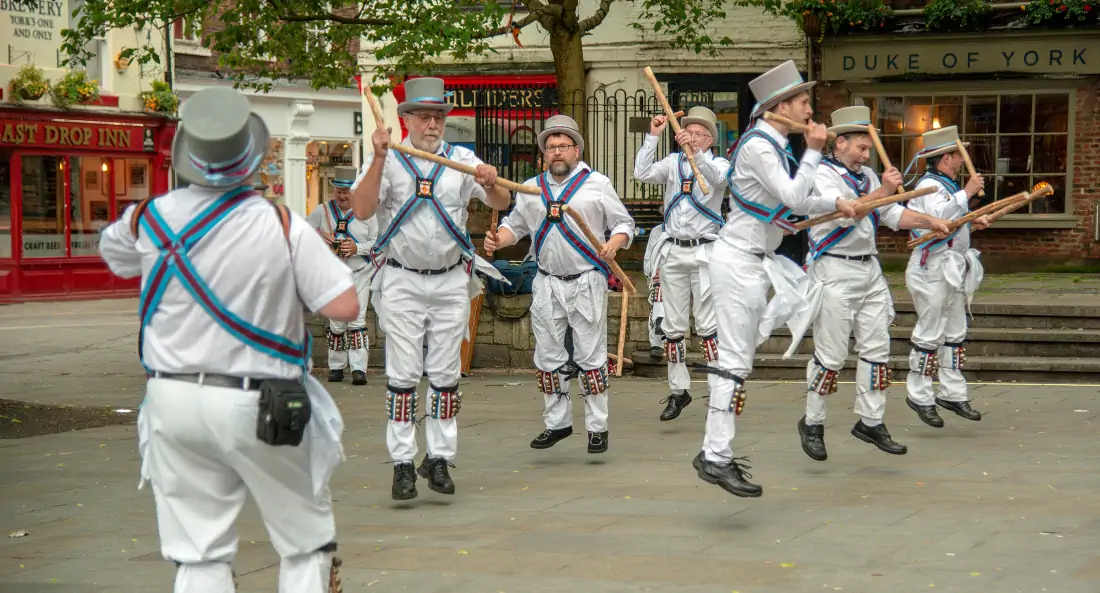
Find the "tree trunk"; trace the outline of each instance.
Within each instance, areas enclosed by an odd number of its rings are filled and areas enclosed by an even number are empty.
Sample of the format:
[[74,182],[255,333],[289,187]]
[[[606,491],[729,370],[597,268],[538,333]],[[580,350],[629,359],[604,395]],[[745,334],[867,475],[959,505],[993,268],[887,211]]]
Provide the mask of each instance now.
[[[582,32],[577,25],[576,15],[556,20],[549,32],[550,46],[554,60],[559,95],[558,100],[561,113],[570,116],[578,123],[582,137],[585,137],[586,126],[585,113],[585,66],[582,42]],[[586,141],[586,152],[589,145]]]

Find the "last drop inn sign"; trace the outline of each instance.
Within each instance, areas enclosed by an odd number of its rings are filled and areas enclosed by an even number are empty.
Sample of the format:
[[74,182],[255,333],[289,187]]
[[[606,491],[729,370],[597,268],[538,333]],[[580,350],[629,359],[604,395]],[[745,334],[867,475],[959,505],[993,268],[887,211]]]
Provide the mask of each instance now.
[[826,80],[844,80],[928,75],[992,73],[1003,72],[1042,74],[1073,74],[1086,75],[1100,73],[1100,30],[1082,34],[1068,31],[1033,33],[986,34],[979,36],[910,36],[872,37],[860,39],[838,38],[824,45],[822,78]]

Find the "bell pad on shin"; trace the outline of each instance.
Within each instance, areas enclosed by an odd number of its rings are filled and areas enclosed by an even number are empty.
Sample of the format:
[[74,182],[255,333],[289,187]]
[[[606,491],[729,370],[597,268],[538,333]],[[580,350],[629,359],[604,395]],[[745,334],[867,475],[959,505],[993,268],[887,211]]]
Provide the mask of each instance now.
[[733,413],[737,416],[740,416],[744,408],[746,399],[746,391],[743,384],[738,381],[735,385],[733,394],[728,411]]
[[605,362],[600,368],[582,371],[580,378],[581,387],[584,395],[596,395],[606,392],[609,388],[608,366]]
[[365,329],[360,329],[358,330],[348,330],[346,333],[347,350],[357,350],[366,348],[367,341]]
[[668,363],[675,364],[684,362],[686,358],[686,350],[683,337],[673,339],[666,339],[665,344],[665,350]]
[[717,334],[713,334],[709,336],[703,336],[701,339],[701,348],[704,358],[708,362],[713,362],[718,360],[718,345]]
[[935,376],[938,372],[938,356],[935,350],[926,350],[911,344],[912,349],[917,355],[917,363],[912,371],[925,376]]
[[556,395],[561,393],[561,387],[559,375],[557,371],[547,371],[537,370],[536,374],[539,390],[542,393],[548,395]]
[[458,387],[456,384],[454,387],[446,388],[437,388],[433,386],[430,394],[428,415],[435,419],[445,420],[454,418],[458,413],[461,407],[462,398],[462,394],[457,391]]
[[390,420],[396,422],[412,422],[415,418],[418,396],[414,387],[408,388],[398,388],[391,386],[387,386],[387,392],[386,403],[387,415]]
[[884,362],[876,363],[871,361],[870,368],[871,390],[878,391],[884,391],[893,383],[893,370],[889,367],[889,363]]
[[951,358],[949,362],[949,368],[953,370],[962,370],[966,360],[966,351],[962,341],[958,343],[946,343],[943,345],[951,351]]
[[349,344],[348,338],[346,332],[337,334],[330,331],[326,331],[328,342],[328,349],[334,351],[344,351],[348,350]]
[[817,372],[809,384],[809,390],[824,396],[837,392],[837,387],[838,371],[825,368],[815,357],[814,363],[817,368]]

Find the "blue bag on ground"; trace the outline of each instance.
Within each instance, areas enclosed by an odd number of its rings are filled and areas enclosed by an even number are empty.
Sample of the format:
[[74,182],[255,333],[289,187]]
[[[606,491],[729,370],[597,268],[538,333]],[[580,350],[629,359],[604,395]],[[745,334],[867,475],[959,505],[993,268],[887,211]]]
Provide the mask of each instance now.
[[530,294],[533,290],[533,282],[537,272],[536,262],[532,261],[527,262],[504,260],[495,260],[492,265],[511,283],[511,287],[494,279],[486,279],[486,290],[490,293],[511,296],[522,294]]

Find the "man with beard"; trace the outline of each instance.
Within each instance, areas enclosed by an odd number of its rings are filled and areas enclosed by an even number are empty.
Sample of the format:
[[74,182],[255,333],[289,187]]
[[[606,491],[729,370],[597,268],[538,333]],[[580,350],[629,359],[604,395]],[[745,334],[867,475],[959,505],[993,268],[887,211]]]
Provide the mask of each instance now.
[[[671,394],[663,401],[667,404],[660,416],[661,421],[674,420],[693,399],[688,391],[691,379],[686,362],[685,335],[688,329],[689,313],[694,314],[696,336],[701,339],[701,349],[708,366],[717,358],[717,324],[714,314],[707,263],[719,230],[725,221],[720,214],[729,161],[711,154],[710,147],[718,133],[716,115],[708,107],[692,107],[681,121],[682,129],[675,137],[682,150],[654,163],[658,139],[668,124],[667,116],[659,115],[651,119],[649,132],[636,158],[634,176],[637,181],[664,185],[664,227],[668,238],[656,248],[653,267],[661,276],[665,315],[661,326]],[[709,193],[703,193],[687,158],[687,151],[691,151],[694,160],[709,189]]]
[[[894,315],[890,290],[877,259],[876,234],[879,224],[895,230],[917,228],[947,231],[947,222],[908,209],[896,203],[877,208],[861,220],[844,219],[811,227],[807,263],[811,286],[808,291],[809,308],[797,317],[802,323],[792,323],[793,341],[785,357],[793,354],[811,321],[813,325],[814,355],[807,368],[807,398],[805,415],[797,424],[803,450],[812,460],[825,461],[827,454],[823,438],[827,396],[836,391],[837,375],[848,354],[849,339],[854,329],[858,354],[854,411],[860,418],[852,429],[852,435],[890,454],[904,455],[908,448],[895,442],[883,422],[887,386],[891,385],[889,327]],[[833,111],[829,131],[837,135],[832,154],[821,161],[814,182],[814,193],[823,202],[836,197],[871,200],[893,195],[902,183],[902,174],[892,166],[884,172],[881,185],[873,170],[866,166],[873,144],[868,130],[871,115],[868,106],[852,106]]]
[[[579,368],[580,387],[585,400],[585,421],[588,434],[588,452],[594,454],[608,451],[607,293],[610,270],[607,264],[619,249],[629,247],[634,235],[634,222],[617,195],[611,181],[580,160],[585,144],[575,121],[563,114],[549,118],[536,140],[550,164],[548,171],[526,182],[542,187],[542,197],[517,194],[515,206],[496,232],[487,233],[486,249],[492,251],[514,244],[526,235],[532,235],[532,252],[539,269],[534,283],[531,315],[535,344],[534,358],[540,391],[544,396],[544,431],[531,442],[532,449],[547,449],[573,433],[572,404],[569,393],[569,376],[563,368],[569,358],[564,345],[566,328],[573,328],[574,361]],[[580,214],[597,238],[609,232],[611,236],[598,252],[575,223],[563,210],[564,205]]]
[[366,332],[365,319],[369,298],[371,273],[370,254],[377,236],[377,221],[374,217],[365,222],[356,219],[351,206],[351,187],[357,172],[354,167],[336,167],[335,176],[332,182],[334,193],[333,199],[315,209],[308,217],[309,222],[347,265],[352,272],[360,304],[359,316],[353,322],[347,323],[337,320],[329,320],[328,347],[329,382],[341,382],[344,377],[344,368],[350,366],[352,370],[352,381],[354,385],[365,385],[369,351],[369,343]]
[[[717,297],[714,307],[718,322],[718,368],[711,368],[709,408],[703,445],[693,464],[700,478],[737,496],[758,497],[763,488],[750,482],[746,458],[733,458],[734,418],[743,410],[745,394],[744,383],[752,370],[755,348],[769,337],[772,329],[806,306],[796,285],[806,278],[800,267],[785,257],[774,257],[784,233],[796,231],[788,219],[789,214],[803,215],[815,208],[822,211],[838,210],[855,219],[855,202],[835,197],[810,196],[827,133],[824,126],[809,121],[812,114],[808,90],[815,83],[803,81],[793,61],[787,61],[750,82],[750,88],[758,101],[751,115],[754,125],[742,136],[731,159],[731,168],[727,175],[735,207],[731,212],[709,257],[711,289]],[[807,148],[800,162],[793,156],[788,140],[789,128],[761,118],[766,110],[795,121],[808,123]],[[775,297],[768,302],[768,289],[774,289]]]
[[[907,405],[928,425],[939,428],[945,425],[935,406],[945,408],[968,420],[979,421],[982,415],[970,405],[966,381],[961,371],[965,358],[963,344],[967,330],[966,309],[983,276],[978,250],[970,249],[970,224],[978,231],[989,226],[988,217],[980,217],[944,239],[927,242],[913,251],[906,270],[906,286],[912,296],[918,317],[910,342]],[[984,188],[984,178],[979,174],[971,177],[962,189],[956,180],[965,163],[957,148],[958,132],[955,125],[923,133],[923,149],[914,159],[925,157],[927,170],[915,187],[935,187],[937,192],[910,201],[909,208],[945,219],[954,219],[964,216],[969,210],[969,201]],[[934,396],[933,379],[938,374],[940,384],[939,397]]]
[[366,220],[378,213],[381,232],[375,246],[377,269],[372,281],[373,305],[386,338],[387,412],[387,443],[394,466],[392,497],[398,501],[417,497],[413,464],[418,451],[414,423],[418,402],[416,387],[426,370],[431,392],[427,401],[425,430],[426,454],[417,471],[433,491],[452,495],[456,488],[448,472],[457,453],[457,415],[462,400],[457,386],[461,375],[460,348],[469,328],[470,300],[482,287],[473,274],[477,258],[466,230],[468,202],[475,197],[496,210],[509,207],[509,193],[495,184],[497,172],[467,149],[442,142],[447,113],[454,107],[444,102],[443,79],[426,77],[409,80],[404,84],[408,99],[397,107],[410,134],[401,143],[475,167],[479,175],[475,177],[389,149],[389,130],[376,129],[371,138],[375,149],[352,188],[352,203],[357,219]]

